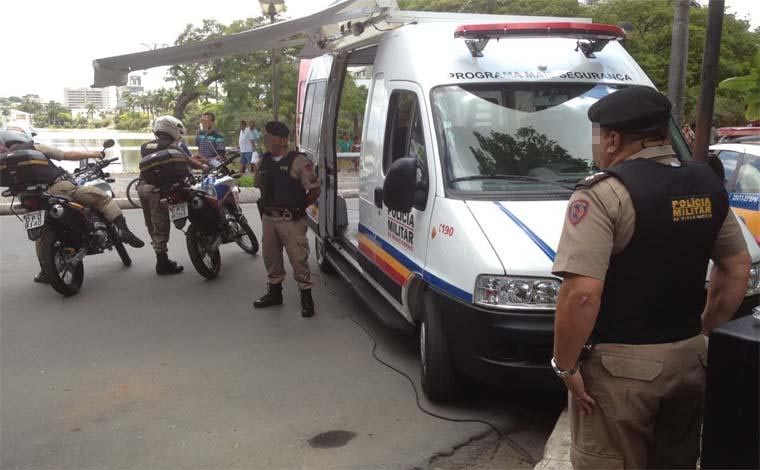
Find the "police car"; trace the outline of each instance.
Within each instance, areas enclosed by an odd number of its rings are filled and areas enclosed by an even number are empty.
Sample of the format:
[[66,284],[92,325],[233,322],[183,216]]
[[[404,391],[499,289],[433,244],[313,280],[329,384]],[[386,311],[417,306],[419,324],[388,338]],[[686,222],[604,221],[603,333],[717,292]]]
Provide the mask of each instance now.
[[725,171],[725,180],[726,188],[729,193],[730,204],[737,216],[742,219],[754,236],[756,241],[760,244],[760,140],[754,142],[724,143],[711,146],[711,153],[717,156],[723,164]]

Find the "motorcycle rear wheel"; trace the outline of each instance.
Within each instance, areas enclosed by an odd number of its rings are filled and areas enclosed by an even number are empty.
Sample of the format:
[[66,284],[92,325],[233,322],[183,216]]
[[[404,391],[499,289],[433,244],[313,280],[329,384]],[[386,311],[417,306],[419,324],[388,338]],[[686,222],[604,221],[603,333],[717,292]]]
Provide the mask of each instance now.
[[199,274],[208,279],[213,279],[217,277],[221,269],[221,259],[219,249],[209,250],[204,239],[204,236],[200,233],[195,225],[191,223],[187,230],[186,241],[189,256],[194,267]]
[[66,297],[74,295],[80,290],[83,280],[84,270],[82,261],[72,267],[67,260],[68,257],[64,250],[68,249],[61,242],[56,239],[54,232],[46,232],[41,239],[40,256],[40,261],[43,272],[49,281],[52,287],[59,293]]

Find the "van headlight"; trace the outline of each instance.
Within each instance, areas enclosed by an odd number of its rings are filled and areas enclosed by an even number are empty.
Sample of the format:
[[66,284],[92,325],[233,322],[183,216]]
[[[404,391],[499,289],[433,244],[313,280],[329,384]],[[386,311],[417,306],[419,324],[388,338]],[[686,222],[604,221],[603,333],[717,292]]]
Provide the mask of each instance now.
[[751,265],[750,272],[747,289],[744,297],[760,294],[760,263],[755,263]]
[[528,278],[504,276],[482,275],[477,278],[474,298],[476,303],[484,306],[511,309],[544,310],[555,310],[561,284],[561,280],[550,278]]

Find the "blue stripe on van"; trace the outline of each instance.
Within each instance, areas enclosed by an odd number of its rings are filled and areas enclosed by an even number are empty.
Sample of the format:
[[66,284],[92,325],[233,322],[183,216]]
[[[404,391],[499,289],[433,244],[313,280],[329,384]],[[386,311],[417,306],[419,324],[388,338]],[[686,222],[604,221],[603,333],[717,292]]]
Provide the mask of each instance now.
[[359,223],[359,231],[366,236],[375,242],[385,251],[391,256],[411,271],[421,275],[426,282],[450,295],[466,302],[471,303],[473,299],[473,294],[451,284],[423,269],[412,260],[372,231],[367,227]]
[[729,199],[730,206],[743,209],[754,210],[756,211],[760,209],[760,194],[754,193],[731,193]]
[[503,212],[519,227],[523,230],[526,234],[548,257],[552,262],[555,260],[556,252],[537,235],[509,210],[499,202],[494,202],[497,206]]

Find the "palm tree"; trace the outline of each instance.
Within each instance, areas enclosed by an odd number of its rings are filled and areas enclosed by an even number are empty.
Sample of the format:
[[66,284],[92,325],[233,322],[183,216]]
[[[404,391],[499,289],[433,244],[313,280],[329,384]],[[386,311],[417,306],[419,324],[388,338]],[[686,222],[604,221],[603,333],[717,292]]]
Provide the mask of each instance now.
[[749,75],[734,77],[724,80],[719,84],[719,88],[741,92],[744,96],[746,107],[745,118],[749,121],[753,121],[760,120],[760,50],[758,50],[753,59],[751,66]]
[[62,123],[62,119],[60,117],[61,114],[67,110],[60,104],[54,101],[49,101],[45,107],[45,112],[47,116],[48,122],[51,125],[59,125]]
[[95,112],[98,110],[97,106],[93,103],[88,103],[86,106],[86,113],[90,122],[92,122],[94,117]]

